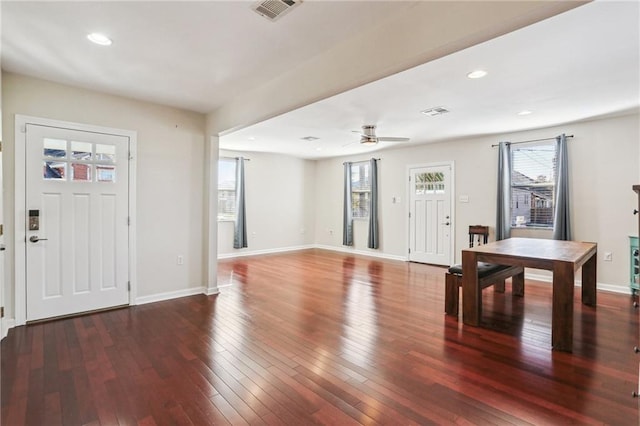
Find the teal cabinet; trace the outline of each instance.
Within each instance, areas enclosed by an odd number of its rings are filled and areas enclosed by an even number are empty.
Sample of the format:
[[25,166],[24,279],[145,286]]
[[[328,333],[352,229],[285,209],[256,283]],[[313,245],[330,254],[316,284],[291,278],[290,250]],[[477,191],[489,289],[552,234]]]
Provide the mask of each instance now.
[[640,267],[639,246],[639,241],[638,237],[630,236],[630,286],[632,290],[632,294],[636,294],[640,288],[640,278],[639,271]]

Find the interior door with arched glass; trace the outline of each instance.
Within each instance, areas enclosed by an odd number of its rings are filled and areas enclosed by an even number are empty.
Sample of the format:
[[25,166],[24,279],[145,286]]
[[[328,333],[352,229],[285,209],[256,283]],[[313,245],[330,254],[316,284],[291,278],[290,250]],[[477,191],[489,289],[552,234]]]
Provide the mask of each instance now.
[[409,185],[410,199],[409,220],[410,224],[409,237],[410,242],[409,251],[409,261],[449,266],[451,262],[451,227],[452,223],[451,212],[451,165],[446,165],[425,167],[411,168],[409,175]]

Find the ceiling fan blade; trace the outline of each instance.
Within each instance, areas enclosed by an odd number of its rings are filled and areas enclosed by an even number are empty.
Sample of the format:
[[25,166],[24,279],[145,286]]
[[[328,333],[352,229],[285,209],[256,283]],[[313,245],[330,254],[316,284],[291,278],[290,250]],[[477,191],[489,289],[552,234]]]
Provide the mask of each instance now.
[[378,141],[395,142],[403,142],[411,140],[409,139],[411,138],[401,137],[377,137]]

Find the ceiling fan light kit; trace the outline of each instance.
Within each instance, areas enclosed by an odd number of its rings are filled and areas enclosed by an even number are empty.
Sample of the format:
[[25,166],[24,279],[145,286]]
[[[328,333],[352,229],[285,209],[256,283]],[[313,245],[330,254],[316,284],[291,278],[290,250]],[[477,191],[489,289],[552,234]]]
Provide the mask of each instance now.
[[377,138],[373,137],[366,136],[362,135],[361,138],[360,143],[363,145],[374,145],[378,143],[378,142]]
[[381,141],[390,142],[402,142],[409,141],[409,138],[401,137],[378,137],[375,133],[376,125],[363,125],[361,135],[360,144],[365,145],[374,145]]

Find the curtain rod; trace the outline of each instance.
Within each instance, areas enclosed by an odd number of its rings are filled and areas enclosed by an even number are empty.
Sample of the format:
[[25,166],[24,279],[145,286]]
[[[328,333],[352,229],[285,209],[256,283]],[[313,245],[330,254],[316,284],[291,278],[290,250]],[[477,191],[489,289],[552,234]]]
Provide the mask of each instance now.
[[[241,158],[239,157],[232,157],[222,156],[218,158],[221,159],[235,160]],[[251,159],[249,158],[242,158],[246,161],[251,161]]]
[[[556,138],[557,137],[553,137],[549,138],[544,138],[540,139],[530,140],[515,142],[507,142],[512,145],[526,143],[542,141],[551,140],[555,140]],[[567,135],[564,137],[568,138],[572,138],[575,136],[573,135]],[[494,144],[490,146],[492,147],[496,147],[500,145],[498,144]]]
[[[344,162],[342,164],[344,165],[350,163],[356,163],[370,161],[368,160],[362,160],[358,161]],[[382,158],[371,158],[378,161],[382,160]]]

